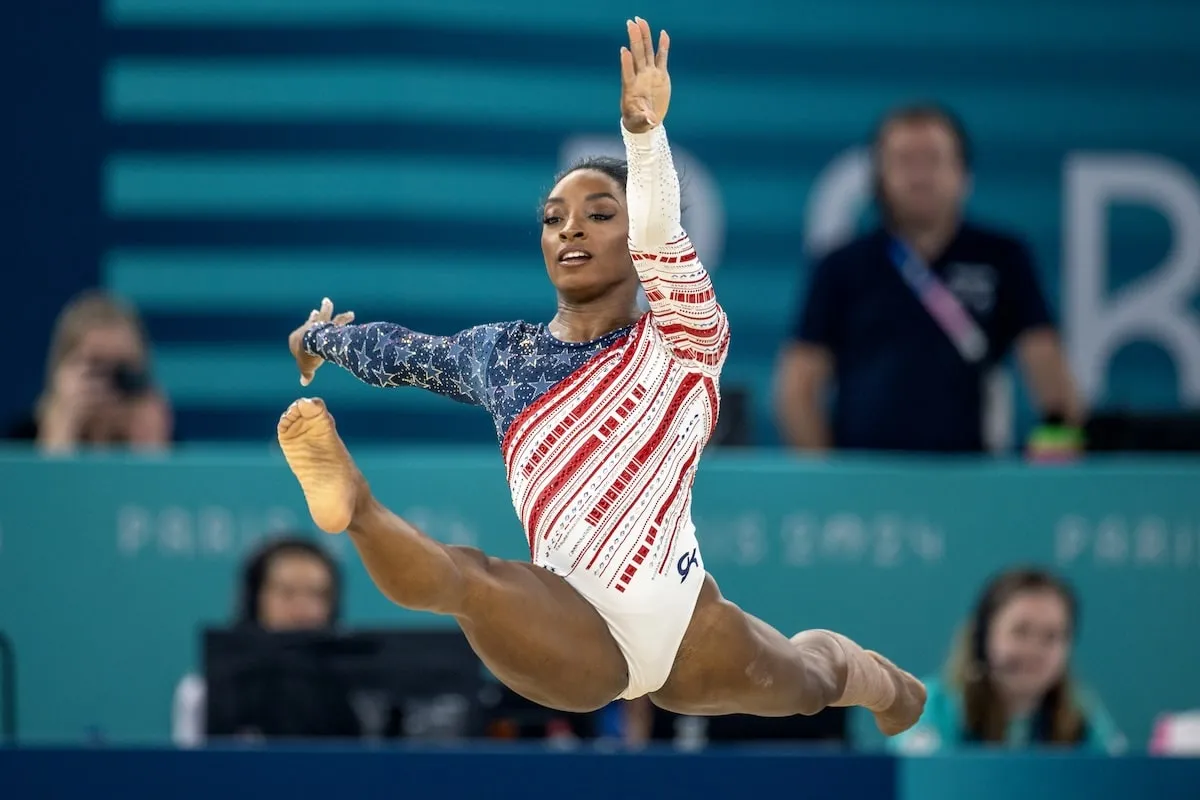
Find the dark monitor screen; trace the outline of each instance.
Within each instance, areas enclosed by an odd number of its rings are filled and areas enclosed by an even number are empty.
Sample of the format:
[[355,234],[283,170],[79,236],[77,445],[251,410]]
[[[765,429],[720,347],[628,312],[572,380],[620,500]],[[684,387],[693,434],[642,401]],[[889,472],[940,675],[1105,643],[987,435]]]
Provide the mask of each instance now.
[[711,744],[746,743],[754,742],[846,744],[848,740],[847,708],[826,708],[814,716],[797,715],[784,717],[768,718],[737,714],[703,718],[685,717],[658,709],[654,712],[651,735],[653,741],[684,743],[691,739],[698,739]]
[[454,739],[481,736],[479,697],[485,681],[482,665],[458,630],[414,631],[392,630],[329,632],[271,633],[250,629],[208,629],[203,632],[203,658],[206,687],[206,730],[208,737],[337,739],[364,738]]
[[1087,449],[1093,452],[1154,452],[1189,453],[1200,452],[1200,413],[1192,412],[1166,413],[1134,413],[1115,411],[1111,412],[1097,412],[1090,417],[1085,427],[1085,438]]

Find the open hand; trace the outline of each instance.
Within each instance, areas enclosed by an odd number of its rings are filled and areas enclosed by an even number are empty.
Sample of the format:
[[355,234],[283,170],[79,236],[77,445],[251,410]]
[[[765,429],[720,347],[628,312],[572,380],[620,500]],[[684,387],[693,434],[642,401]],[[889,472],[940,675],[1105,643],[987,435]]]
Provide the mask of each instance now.
[[324,298],[319,309],[311,311],[310,315],[304,323],[289,335],[288,344],[291,352],[296,361],[300,374],[300,384],[306,387],[312,380],[316,371],[325,360],[307,352],[304,348],[303,339],[308,330],[318,323],[330,322],[336,325],[346,325],[354,320],[354,311],[349,311],[333,316],[333,302],[328,298]]
[[660,31],[657,54],[653,46],[650,25],[644,20],[639,17],[626,22],[630,45],[621,49],[622,92],[621,97],[622,121],[624,128],[633,133],[643,133],[662,123],[667,113],[671,91],[670,79],[667,69],[668,52],[670,40],[665,30]]

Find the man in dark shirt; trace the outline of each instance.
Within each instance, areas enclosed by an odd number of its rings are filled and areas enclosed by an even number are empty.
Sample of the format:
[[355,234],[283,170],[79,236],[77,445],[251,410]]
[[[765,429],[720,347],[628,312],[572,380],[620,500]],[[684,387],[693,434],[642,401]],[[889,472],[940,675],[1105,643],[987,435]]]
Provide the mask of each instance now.
[[[884,226],[839,248],[817,263],[779,366],[777,411],[784,438],[792,446],[806,450],[861,449],[965,453],[983,451],[984,382],[989,371],[1015,347],[1033,397],[1044,416],[1077,423],[1081,413],[1066,362],[1026,247],[1018,239],[962,220],[970,157],[963,129],[951,114],[934,106],[915,106],[897,110],[884,119],[874,143],[877,198]],[[831,424],[824,403],[831,380],[837,387]]]

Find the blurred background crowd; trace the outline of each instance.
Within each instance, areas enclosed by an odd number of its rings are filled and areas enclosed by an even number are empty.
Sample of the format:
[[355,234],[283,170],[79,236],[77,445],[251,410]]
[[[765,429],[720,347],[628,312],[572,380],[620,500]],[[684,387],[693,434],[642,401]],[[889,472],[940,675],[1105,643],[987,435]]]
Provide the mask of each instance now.
[[[558,747],[598,740],[636,749],[654,742],[694,750],[729,741],[820,742],[918,755],[981,747],[1070,747],[1096,753],[1199,752],[1195,611],[1200,600],[1200,167],[1199,6],[1187,0],[1148,3],[877,0],[857,4],[648,0],[640,7],[399,0],[113,0],[97,4],[49,1],[10,8],[21,42],[3,54],[17,91],[2,153],[10,166],[3,220],[10,310],[0,414],[9,443],[0,456],[0,621],[8,737],[44,742],[169,742],[193,748],[214,737],[544,740]],[[314,536],[273,442],[274,419],[301,392],[284,339],[326,295],[357,314],[443,335],[486,321],[549,319],[554,301],[538,254],[536,204],[557,169],[585,153],[619,154],[616,57],[624,18],[637,12],[671,32],[674,97],[668,126],[684,183],[685,219],[733,329],[716,443],[697,483],[697,532],[732,599],[780,627],[837,627],[930,679],[929,707],[917,729],[884,743],[842,709],[796,719],[684,719],[635,701],[581,717],[542,710],[491,683],[453,629],[386,605],[342,540]],[[520,553],[488,415],[413,389],[374,390],[327,369],[309,391],[327,399],[350,446],[371,453],[384,479],[372,483],[439,537]]]

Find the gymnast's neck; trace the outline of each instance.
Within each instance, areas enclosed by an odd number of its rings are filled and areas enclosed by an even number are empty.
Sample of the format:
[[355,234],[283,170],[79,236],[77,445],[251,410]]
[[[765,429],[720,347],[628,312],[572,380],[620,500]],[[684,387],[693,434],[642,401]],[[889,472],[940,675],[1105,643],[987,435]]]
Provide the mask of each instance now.
[[588,342],[634,323],[642,315],[636,304],[636,278],[628,290],[623,285],[599,297],[581,303],[559,296],[557,313],[550,324],[550,331],[559,340],[567,342]]

